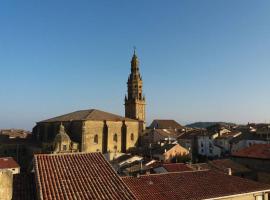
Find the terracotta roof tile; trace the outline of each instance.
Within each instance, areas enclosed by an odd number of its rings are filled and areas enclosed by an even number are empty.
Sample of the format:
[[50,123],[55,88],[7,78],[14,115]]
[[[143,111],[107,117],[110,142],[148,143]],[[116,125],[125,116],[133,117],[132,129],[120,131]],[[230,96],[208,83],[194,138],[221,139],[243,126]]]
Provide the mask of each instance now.
[[128,118],[127,118],[110,113],[94,109],[91,109],[87,110],[81,110],[70,113],[56,117],[39,122],[39,123],[44,122],[57,122],[66,121],[70,121],[93,120],[97,120],[101,121],[105,120],[122,121],[124,120],[129,121],[138,121]]
[[173,199],[184,200],[195,200],[228,196],[232,195],[258,191],[266,190],[270,191],[270,185],[263,184],[245,179],[237,177],[211,171],[197,171],[195,172],[183,172],[159,174],[151,175],[147,175],[136,178],[137,177],[122,177],[123,181],[129,186],[131,190],[135,195],[138,200],[169,200]]
[[77,199],[109,199],[113,200],[128,199],[135,199],[133,195],[101,153],[75,153],[73,154],[41,155],[35,155],[35,167],[37,186],[40,198],[45,200],[48,199],[64,199],[68,200]]
[[255,144],[249,147],[245,148],[233,153],[232,156],[239,157],[255,158],[260,159],[270,159],[270,144]]
[[214,160],[209,162],[209,165],[213,167],[222,171],[227,172],[227,169],[230,168],[231,168],[232,172],[235,173],[246,172],[250,172],[251,170],[246,167],[245,166],[235,162],[229,159],[217,159],[219,160]]
[[186,165],[187,164],[182,163],[169,163],[161,165],[167,170],[165,171],[172,172],[179,172],[188,171],[192,171],[194,170]]
[[16,161],[11,157],[3,157],[1,158],[0,159],[0,169],[5,169],[14,168],[18,168],[20,167]]
[[182,126],[174,120],[165,120],[155,119],[157,120],[153,120],[153,121],[149,127],[151,128],[160,129],[181,129],[185,127]]

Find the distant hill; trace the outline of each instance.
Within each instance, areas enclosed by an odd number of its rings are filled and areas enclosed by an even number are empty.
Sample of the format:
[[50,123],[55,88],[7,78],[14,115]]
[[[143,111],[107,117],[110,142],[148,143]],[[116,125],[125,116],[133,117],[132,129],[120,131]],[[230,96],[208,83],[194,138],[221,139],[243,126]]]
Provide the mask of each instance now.
[[207,128],[211,126],[216,124],[220,124],[226,126],[233,126],[237,124],[225,122],[196,122],[191,124],[186,125],[186,127],[195,128]]

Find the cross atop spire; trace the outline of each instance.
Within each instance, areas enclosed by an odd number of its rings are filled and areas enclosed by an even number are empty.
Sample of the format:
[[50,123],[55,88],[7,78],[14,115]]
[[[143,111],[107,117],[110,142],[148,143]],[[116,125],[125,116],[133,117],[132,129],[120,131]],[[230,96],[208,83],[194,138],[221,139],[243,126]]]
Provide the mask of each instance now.
[[136,55],[136,46],[133,46],[134,53],[132,54]]

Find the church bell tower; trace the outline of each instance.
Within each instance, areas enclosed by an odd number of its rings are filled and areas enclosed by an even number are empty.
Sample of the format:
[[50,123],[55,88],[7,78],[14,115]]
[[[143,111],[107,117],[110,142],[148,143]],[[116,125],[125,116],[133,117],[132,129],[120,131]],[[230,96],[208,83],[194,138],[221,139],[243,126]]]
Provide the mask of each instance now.
[[127,81],[128,93],[125,97],[125,116],[132,119],[140,120],[143,124],[145,127],[145,105],[146,105],[145,101],[145,97],[143,94],[143,83],[139,70],[139,61],[134,48],[134,53],[131,62],[131,72]]

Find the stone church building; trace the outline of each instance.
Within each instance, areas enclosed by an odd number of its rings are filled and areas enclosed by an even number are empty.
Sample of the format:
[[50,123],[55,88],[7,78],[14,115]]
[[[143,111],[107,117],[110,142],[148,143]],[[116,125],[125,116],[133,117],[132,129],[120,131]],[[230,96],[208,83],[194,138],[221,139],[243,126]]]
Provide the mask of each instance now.
[[128,88],[128,93],[125,97],[125,117],[120,116],[110,113],[94,109],[85,110],[81,110],[38,122],[33,129],[33,136],[42,144],[42,148],[44,152],[58,153],[79,151],[84,152],[120,153],[124,153],[128,150],[137,146],[141,135],[145,127],[145,99],[142,88],[143,86],[143,82],[139,70],[139,62],[134,50],[134,54],[131,61],[131,72],[129,76],[127,84]]

